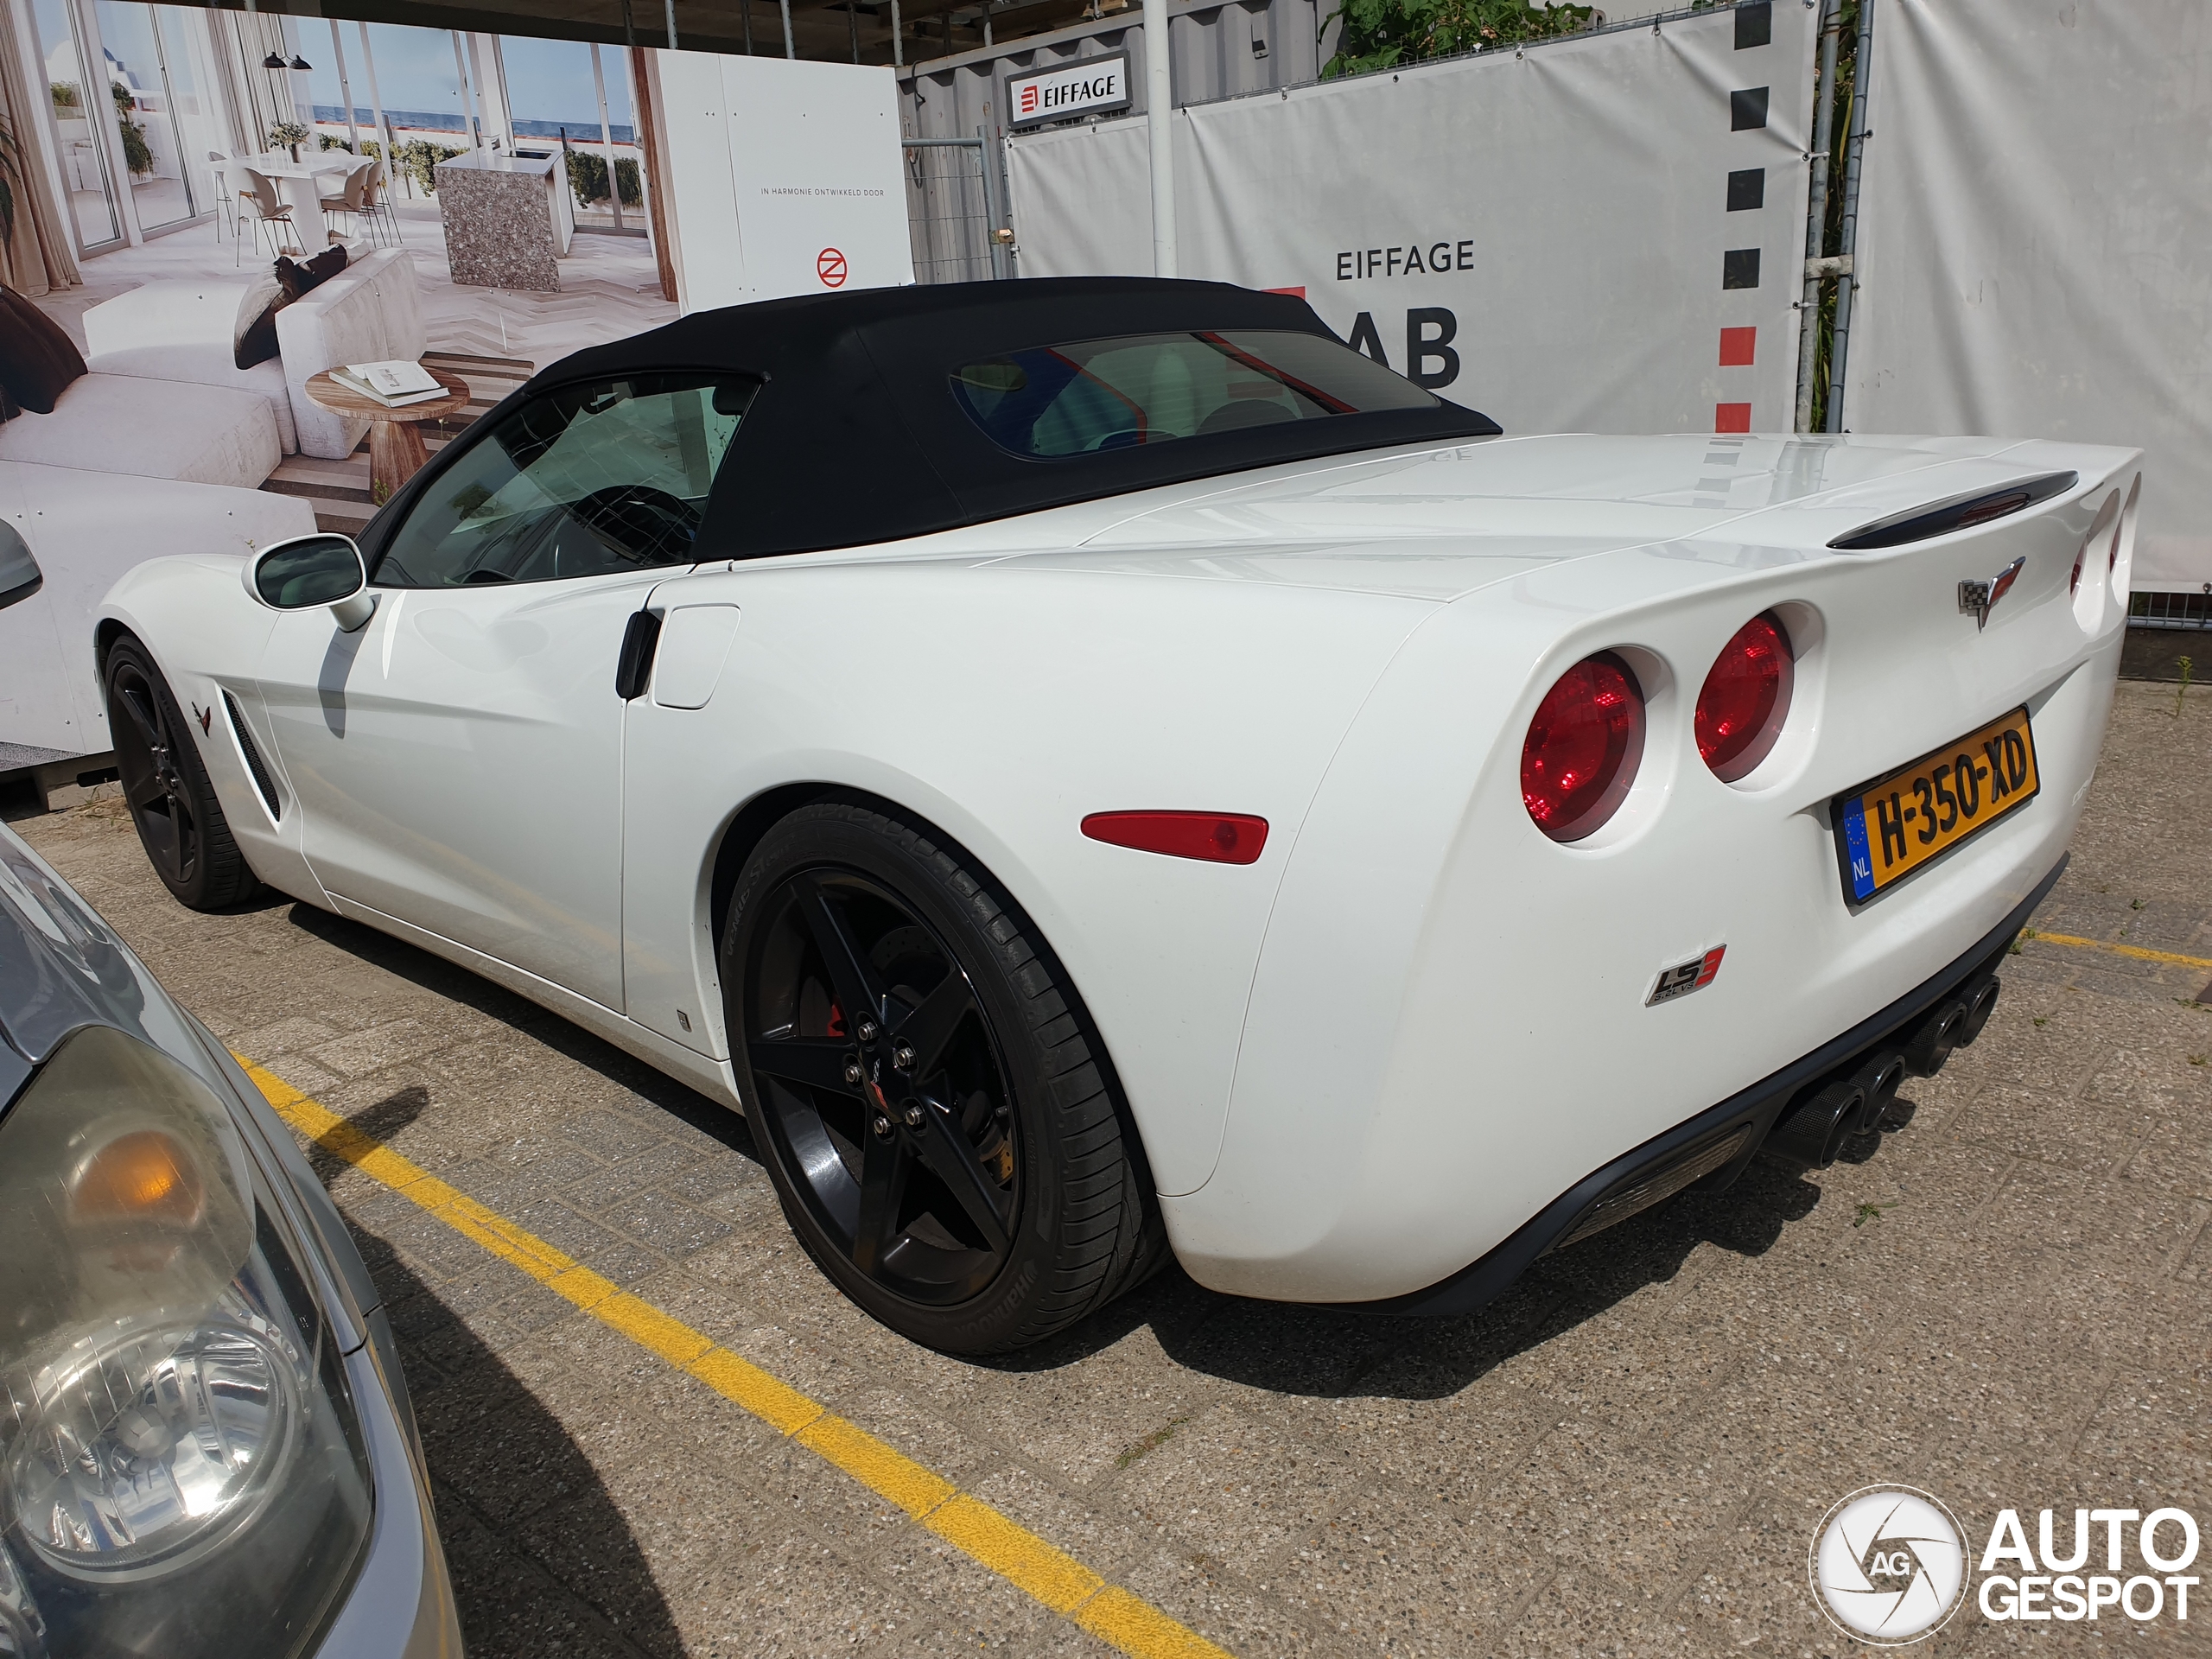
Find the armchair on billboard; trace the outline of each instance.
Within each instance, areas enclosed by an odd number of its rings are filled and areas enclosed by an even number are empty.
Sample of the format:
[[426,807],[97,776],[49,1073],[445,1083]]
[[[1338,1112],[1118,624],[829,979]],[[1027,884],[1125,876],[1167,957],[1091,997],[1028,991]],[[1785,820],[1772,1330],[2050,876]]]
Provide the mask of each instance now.
[[663,162],[680,302],[683,313],[753,301],[907,283],[914,282],[895,82],[890,68],[684,52],[655,51],[667,139]]

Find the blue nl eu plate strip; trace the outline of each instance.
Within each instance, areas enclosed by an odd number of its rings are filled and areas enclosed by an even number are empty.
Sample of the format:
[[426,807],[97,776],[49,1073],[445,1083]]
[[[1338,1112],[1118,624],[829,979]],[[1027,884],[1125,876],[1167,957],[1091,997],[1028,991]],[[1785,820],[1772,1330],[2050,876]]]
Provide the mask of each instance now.
[[1872,895],[1876,888],[1872,873],[1864,812],[1864,797],[1855,797],[1844,805],[1842,819],[1849,862],[1849,876],[1855,900],[1863,901]]

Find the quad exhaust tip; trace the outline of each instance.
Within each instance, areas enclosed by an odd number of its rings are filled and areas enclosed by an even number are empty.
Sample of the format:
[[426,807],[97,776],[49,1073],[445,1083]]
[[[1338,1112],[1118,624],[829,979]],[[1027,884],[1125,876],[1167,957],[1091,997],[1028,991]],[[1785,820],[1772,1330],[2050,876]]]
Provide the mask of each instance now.
[[1986,1026],[2001,990],[1998,978],[1986,973],[1927,1014],[1900,1044],[1881,1047],[1810,1085],[1807,1096],[1769,1133],[1762,1148],[1815,1168],[1831,1166],[1851,1138],[1875,1134],[1891,1116],[1897,1090],[1908,1075],[1927,1077],[1939,1071],[1955,1048],[1973,1044]]

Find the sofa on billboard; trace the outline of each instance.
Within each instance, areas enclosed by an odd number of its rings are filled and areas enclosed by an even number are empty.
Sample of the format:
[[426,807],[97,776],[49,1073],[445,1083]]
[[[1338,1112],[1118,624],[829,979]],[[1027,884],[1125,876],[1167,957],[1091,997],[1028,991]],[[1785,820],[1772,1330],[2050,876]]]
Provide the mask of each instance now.
[[[346,363],[420,356],[426,344],[415,266],[404,248],[331,261],[336,272],[279,303],[273,278],[154,281],[85,312],[86,353],[30,302],[9,293],[0,303],[0,383],[16,413],[0,423],[0,520],[22,537],[45,574],[41,591],[0,616],[0,771],[102,753],[111,746],[96,678],[92,632],[98,601],[122,575],[149,558],[179,554],[233,557],[317,526],[308,501],[259,488],[288,453],[335,459],[351,454],[368,429],[365,416],[340,415],[311,401],[304,387],[314,374]],[[264,326],[264,346],[244,343],[257,323]],[[273,344],[272,353],[240,368],[239,361]]]

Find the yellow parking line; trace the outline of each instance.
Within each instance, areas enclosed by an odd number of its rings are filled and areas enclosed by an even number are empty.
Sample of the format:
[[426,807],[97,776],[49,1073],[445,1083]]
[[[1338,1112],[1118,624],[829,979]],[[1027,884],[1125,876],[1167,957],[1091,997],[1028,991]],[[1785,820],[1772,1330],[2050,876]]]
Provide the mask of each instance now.
[[630,1294],[531,1233],[439,1179],[243,1056],[237,1058],[280,1117],[317,1144],[552,1289],[607,1325],[659,1356],[807,1448],[1050,1609],[1135,1659],[1230,1659],[1221,1649],[860,1427],[648,1302]]
[[2024,932],[2024,938],[2073,947],[2085,948],[2143,960],[2212,969],[2212,958],[2198,957],[2079,937],[2029,929]]

